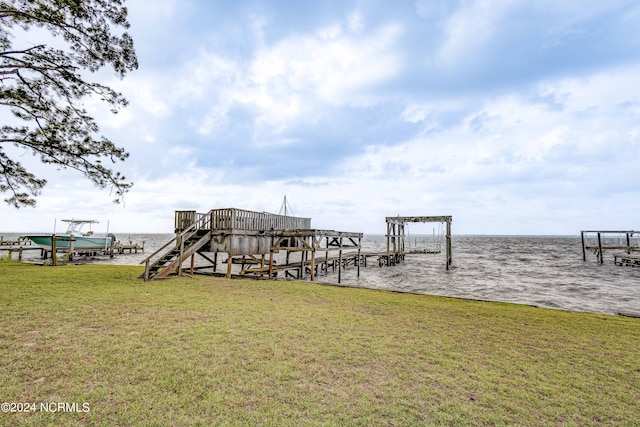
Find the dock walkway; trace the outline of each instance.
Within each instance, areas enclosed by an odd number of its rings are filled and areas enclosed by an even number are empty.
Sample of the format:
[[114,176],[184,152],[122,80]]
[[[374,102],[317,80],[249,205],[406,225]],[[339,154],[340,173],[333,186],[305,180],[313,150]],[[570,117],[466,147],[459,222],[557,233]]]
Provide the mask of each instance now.
[[23,237],[19,237],[18,239],[11,239],[7,240],[3,237],[5,236],[0,236],[0,247],[10,247],[17,248],[25,246],[30,246],[32,245],[32,241]]
[[640,255],[635,254],[621,253],[614,253],[614,263],[619,266],[623,266],[640,267]]
[[145,242],[143,240],[142,245],[137,244],[139,243],[134,243],[130,241],[128,244],[125,244],[118,242],[117,246],[117,250],[119,254],[124,254],[126,250],[129,253],[136,253],[139,251],[144,252],[144,246]]

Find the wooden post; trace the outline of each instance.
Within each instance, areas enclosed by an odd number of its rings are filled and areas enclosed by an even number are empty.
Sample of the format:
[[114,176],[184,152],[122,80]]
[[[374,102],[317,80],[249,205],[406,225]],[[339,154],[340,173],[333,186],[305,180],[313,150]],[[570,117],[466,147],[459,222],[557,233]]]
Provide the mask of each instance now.
[[387,267],[389,264],[389,260],[388,262],[390,251],[390,241],[391,227],[391,223],[387,222],[387,246],[386,250],[387,260]]
[[340,238],[339,243],[340,247],[339,254],[338,276],[338,283],[341,283],[341,279],[342,261],[342,238]]
[[630,233],[628,232],[627,231],[626,236],[627,250],[627,254],[631,254],[631,248],[630,237]]
[[597,232],[597,236],[598,244],[599,255],[600,263],[603,264],[603,254],[602,250],[601,233],[599,232]]
[[178,276],[182,276],[182,267],[184,248],[184,241],[181,237],[180,240],[180,248],[179,253]]
[[271,239],[270,245],[269,260],[269,280],[272,280],[273,276],[273,259],[274,249],[273,251],[274,238],[272,234]]
[[357,276],[359,279],[360,275],[360,268],[361,250],[361,238],[358,238],[358,243],[357,258],[356,263],[357,261]]
[[290,262],[290,252],[287,248],[286,253],[285,259],[285,263],[287,266]]
[[310,280],[313,281],[315,280],[315,254],[316,244],[314,235],[309,237],[309,241],[311,244],[311,253],[310,274]]
[[213,273],[215,273],[217,268],[217,262],[218,252],[215,252],[214,255],[213,269]]
[[190,274],[192,277],[194,273],[195,255],[196,254],[192,254],[191,257],[190,270]]
[[[393,224],[390,224],[390,242],[391,240],[390,256],[393,255],[395,255],[395,230],[396,226],[395,223],[391,223]],[[388,264],[391,265],[391,264],[392,263]]]
[[52,244],[51,248],[52,252],[52,265],[55,266],[57,265],[57,260],[56,253],[57,249],[56,238],[55,234],[53,235],[52,236]]
[[446,224],[446,270],[449,270],[449,267],[452,263],[451,236],[451,221],[447,219]]
[[583,261],[586,261],[586,255],[585,244],[584,231],[581,231],[581,237],[582,249]]
[[326,236],[326,242],[325,261],[325,275],[328,275],[329,259],[329,238],[330,237]]
[[404,223],[399,225],[398,224],[399,244],[399,253],[400,251],[402,261],[404,261],[405,253],[405,227]]
[[298,279],[302,279],[304,277],[305,269],[305,255],[307,255],[307,251],[306,250],[302,250],[301,252],[300,250],[301,255],[300,270],[299,269]]
[[[110,258],[112,258],[114,257],[115,243],[115,236],[111,236],[110,249]],[[137,248],[136,251],[137,253]]]
[[232,257],[231,253],[228,253],[227,266],[227,271],[226,278],[229,279],[231,278],[232,268]]

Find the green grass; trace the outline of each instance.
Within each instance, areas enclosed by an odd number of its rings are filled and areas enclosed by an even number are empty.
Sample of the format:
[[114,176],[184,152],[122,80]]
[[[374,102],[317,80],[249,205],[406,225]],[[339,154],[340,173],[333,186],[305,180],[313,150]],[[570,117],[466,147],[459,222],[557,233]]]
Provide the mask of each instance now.
[[0,264],[0,402],[88,402],[91,411],[79,413],[0,413],[0,425],[292,425],[474,425],[561,425],[565,426],[640,425],[640,319],[540,309],[531,307],[292,282],[228,280],[204,277],[180,278],[145,283],[137,279],[140,268],[115,266],[40,267],[6,262]]

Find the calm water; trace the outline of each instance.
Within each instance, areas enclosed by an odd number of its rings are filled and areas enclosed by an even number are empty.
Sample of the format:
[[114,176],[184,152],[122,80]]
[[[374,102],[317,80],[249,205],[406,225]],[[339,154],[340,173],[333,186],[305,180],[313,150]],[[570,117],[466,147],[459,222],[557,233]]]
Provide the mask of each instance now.
[[[346,285],[388,290],[518,303],[558,309],[614,314],[620,312],[640,313],[640,268],[618,267],[613,264],[613,251],[605,253],[605,264],[598,264],[593,254],[587,253],[587,262],[582,261],[580,237],[452,236],[453,266],[449,271],[445,270],[444,254],[429,254],[407,255],[405,264],[381,269],[372,257],[368,267],[361,269],[361,276],[357,279],[355,267],[342,272],[342,283]],[[96,259],[91,262],[136,265],[172,238],[172,234],[115,234],[123,243],[145,241],[145,253],[119,255],[112,259]],[[386,247],[385,236],[367,235],[363,240],[363,251],[383,251]],[[410,242],[420,248],[433,245],[428,236],[412,237]],[[336,273],[317,277],[319,282],[337,283]],[[39,257],[39,251],[32,251],[25,257],[33,259]],[[5,239],[17,238],[17,234],[1,233]]]

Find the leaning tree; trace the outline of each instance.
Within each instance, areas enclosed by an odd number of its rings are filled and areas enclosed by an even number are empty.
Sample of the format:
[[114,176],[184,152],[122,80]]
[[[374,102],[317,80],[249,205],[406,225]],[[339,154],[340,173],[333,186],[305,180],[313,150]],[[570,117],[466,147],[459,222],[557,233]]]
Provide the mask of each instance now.
[[[116,201],[120,201],[131,185],[122,174],[111,169],[116,162],[125,160],[129,154],[99,133],[98,125],[85,109],[84,102],[95,97],[107,103],[114,114],[128,103],[121,94],[102,84],[88,81],[87,76],[106,66],[111,66],[120,78],[138,66],[132,39],[125,31],[129,26],[123,0],[4,0],[0,4],[0,107],[0,135],[0,191],[8,193],[7,203],[16,207],[35,205],[35,198],[46,184],[46,180],[31,173],[17,158],[26,151],[38,156],[42,162],[61,168],[73,168],[101,188],[113,188]],[[11,145],[18,146],[21,150],[10,149]],[[38,27],[47,31],[32,31]]]

